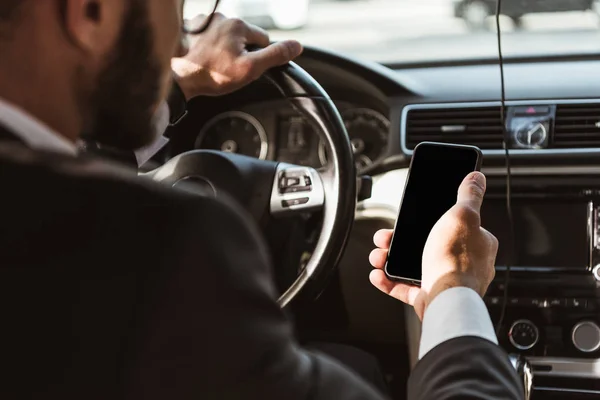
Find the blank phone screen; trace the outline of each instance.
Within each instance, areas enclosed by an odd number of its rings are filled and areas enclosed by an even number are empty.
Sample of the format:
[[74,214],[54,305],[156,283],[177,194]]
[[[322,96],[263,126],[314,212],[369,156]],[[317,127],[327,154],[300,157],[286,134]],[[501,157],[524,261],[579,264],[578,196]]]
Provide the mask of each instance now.
[[422,270],[422,258],[424,246],[431,230],[438,220],[452,207],[456,204],[458,188],[465,177],[471,172],[477,169],[479,154],[476,149],[467,147],[458,147],[429,144],[421,144],[414,151],[411,167],[394,233],[392,243],[389,251],[386,270],[389,276],[414,280],[421,280]]

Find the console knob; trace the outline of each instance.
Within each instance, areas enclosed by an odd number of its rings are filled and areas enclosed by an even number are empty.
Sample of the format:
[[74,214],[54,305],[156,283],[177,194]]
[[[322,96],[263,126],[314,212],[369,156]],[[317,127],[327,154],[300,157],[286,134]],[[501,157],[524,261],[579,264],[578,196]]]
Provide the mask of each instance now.
[[593,273],[594,278],[598,281],[600,281],[600,264],[599,264],[595,266],[592,271]]
[[539,338],[539,333],[538,329],[534,323],[528,320],[518,320],[513,323],[510,329],[508,334],[509,340],[514,347],[520,350],[526,350],[530,349],[538,342]]
[[598,350],[600,347],[600,327],[595,323],[591,321],[583,321],[574,326],[572,333],[572,341],[574,345],[579,351],[589,353]]

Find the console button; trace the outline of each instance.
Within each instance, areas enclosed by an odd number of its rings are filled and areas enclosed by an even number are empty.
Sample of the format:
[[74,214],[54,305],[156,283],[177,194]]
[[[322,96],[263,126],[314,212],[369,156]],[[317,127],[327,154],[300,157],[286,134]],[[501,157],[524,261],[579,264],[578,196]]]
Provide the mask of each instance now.
[[539,331],[535,324],[528,320],[518,320],[513,323],[510,329],[508,334],[509,340],[514,347],[520,350],[527,350],[532,348],[538,342],[539,338]]
[[551,108],[547,106],[525,106],[523,107],[515,107],[514,116],[518,117],[541,116],[550,114]]
[[587,353],[594,352],[600,348],[600,327],[595,322],[589,321],[583,321],[574,326],[572,333],[572,340],[573,344],[579,351]]
[[490,305],[499,305],[501,301],[501,297],[486,297],[485,300],[486,303]]
[[587,305],[587,301],[585,299],[571,298],[572,299],[567,299],[567,306],[568,308],[581,309],[585,309]]
[[551,307],[562,307],[566,306],[566,300],[564,299],[557,298],[553,298],[548,300]]

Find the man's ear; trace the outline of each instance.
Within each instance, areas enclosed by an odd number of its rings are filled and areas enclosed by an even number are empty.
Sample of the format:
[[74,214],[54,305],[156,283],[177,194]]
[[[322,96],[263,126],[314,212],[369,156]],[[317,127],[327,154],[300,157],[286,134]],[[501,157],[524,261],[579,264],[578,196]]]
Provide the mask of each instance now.
[[118,0],[64,0],[64,20],[66,32],[70,37],[71,41],[84,52],[92,56],[97,56],[101,57],[106,51],[112,48],[119,35],[128,1]]

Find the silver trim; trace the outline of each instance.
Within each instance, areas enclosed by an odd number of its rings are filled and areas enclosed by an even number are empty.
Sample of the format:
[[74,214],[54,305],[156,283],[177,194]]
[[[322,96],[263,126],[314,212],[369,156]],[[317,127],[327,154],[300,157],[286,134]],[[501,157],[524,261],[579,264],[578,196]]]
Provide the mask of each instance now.
[[534,391],[545,391],[554,392],[569,393],[590,394],[600,394],[600,391],[595,390],[583,389],[564,388],[544,387],[540,387],[534,386]]
[[[269,148],[268,137],[265,129],[261,123],[253,116],[245,112],[239,111],[229,111],[217,115],[205,123],[196,138],[194,145],[195,149],[202,149],[201,144],[208,130],[214,126],[218,122],[227,118],[231,118],[231,117],[243,119],[250,123],[256,130],[259,136],[261,142],[260,147],[259,159],[266,160]],[[244,154],[248,156],[255,157],[254,155],[248,154]]]
[[[295,213],[313,211],[322,208],[325,203],[325,193],[323,183],[320,174],[313,168],[294,165],[284,163],[280,163],[277,167],[275,178],[273,183],[270,204],[270,209],[271,215],[276,216]],[[291,174],[305,176],[311,179],[312,186],[310,191],[305,191],[290,193],[281,193],[279,186],[279,181],[287,175],[285,174]],[[285,201],[295,201],[293,200],[308,199],[305,203],[286,207],[281,204]]]
[[[572,342],[575,347],[580,351],[586,353],[590,353],[595,351],[600,348],[600,327],[595,323],[591,321],[581,321],[573,327],[571,335]],[[575,336],[577,330],[583,326],[587,326],[586,325],[596,329],[599,339],[594,347],[590,349],[583,349],[576,343]]]
[[[528,122],[520,127],[515,134],[514,139],[519,145],[521,147],[525,149],[533,149],[538,150],[543,149],[542,145],[547,142],[548,138],[548,130],[543,122],[536,121],[538,122]],[[541,139],[537,140],[533,143],[531,141],[533,135],[536,129],[541,129],[542,135]],[[527,126],[528,128],[526,133],[527,137],[527,142],[523,142],[519,134],[523,131],[519,130]],[[534,128],[531,128],[530,124],[533,124]]]
[[[368,115],[378,120],[384,125],[386,129],[385,133],[386,141],[390,134],[391,124],[391,120],[378,111],[368,108],[359,107],[355,108],[349,108],[339,112],[347,130],[348,118],[348,113],[361,113],[364,115]],[[327,166],[327,153],[324,140],[319,140],[318,153],[319,160],[322,166]],[[385,157],[385,145],[380,151],[380,153],[373,161],[366,156],[370,161],[369,167],[374,164],[381,162]],[[364,169],[357,169],[357,174],[361,174]]]
[[509,354],[508,357],[511,364],[516,371],[519,376],[523,379],[524,391],[524,400],[529,400],[531,395],[533,383],[533,375],[530,362],[526,358],[519,354]]
[[[514,322],[511,326],[509,330],[508,335],[509,340],[514,347],[520,350],[526,350],[530,349],[536,345],[539,339],[539,331],[536,325],[532,321],[525,319],[521,319]],[[528,346],[518,345],[514,340],[512,336],[512,332],[516,325],[520,324],[523,323],[528,324],[534,329],[535,335],[535,339],[533,343]]]
[[598,239],[596,230],[597,224],[597,219],[594,211],[594,205],[593,201],[588,201],[587,230],[587,234],[589,251],[588,258],[588,270],[592,270],[596,280],[600,280],[600,279],[596,274],[594,270],[598,269],[599,265],[595,267],[592,266],[594,249],[596,245]]
[[[600,379],[600,359],[586,359],[570,358],[548,357],[526,357],[534,367],[534,376],[550,376],[565,377],[585,379]],[[549,367],[550,371],[543,371],[535,369],[536,366],[541,367]]]
[[533,383],[534,375],[530,363],[525,359],[523,362],[523,378],[524,390],[525,400],[530,400],[533,389]]
[[600,281],[600,264],[599,264],[595,266],[592,271],[594,278],[598,281]]
[[[400,136],[401,148],[404,153],[408,155],[412,155],[414,150],[409,150],[406,146],[406,131],[407,115],[410,110],[423,109],[456,108],[481,107],[487,107],[502,106],[502,101],[491,101],[487,102],[473,102],[451,103],[436,103],[414,104],[406,105],[403,109],[400,123],[401,129]],[[519,155],[527,155],[531,156],[569,154],[600,154],[600,148],[570,148],[568,149],[510,149],[510,154]],[[507,101],[505,106],[540,105],[579,104],[600,104],[600,99],[566,99],[562,100],[529,100]],[[504,156],[506,151],[502,148],[497,150],[482,150],[484,155],[495,155]]]
[[[572,174],[583,175],[595,175],[600,174],[600,166],[588,165],[590,166],[562,166],[554,167],[550,166],[538,167],[515,167],[511,168],[511,175],[568,175]],[[506,167],[488,167],[481,170],[487,175],[506,175]]]

